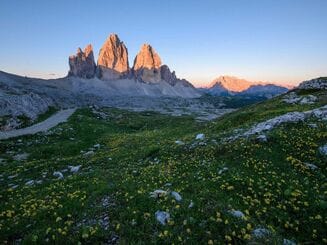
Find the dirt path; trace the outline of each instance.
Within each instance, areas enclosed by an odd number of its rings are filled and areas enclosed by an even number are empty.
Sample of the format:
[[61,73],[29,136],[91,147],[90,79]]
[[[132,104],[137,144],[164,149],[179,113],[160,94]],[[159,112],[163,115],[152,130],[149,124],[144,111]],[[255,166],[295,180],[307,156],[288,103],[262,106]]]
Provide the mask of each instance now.
[[60,123],[65,122],[66,122],[69,117],[75,112],[76,108],[72,108],[72,109],[61,110],[47,119],[41,122],[26,128],[25,128],[14,130],[4,132],[0,132],[0,140],[7,139],[24,135],[33,134],[46,131],[54,127]]

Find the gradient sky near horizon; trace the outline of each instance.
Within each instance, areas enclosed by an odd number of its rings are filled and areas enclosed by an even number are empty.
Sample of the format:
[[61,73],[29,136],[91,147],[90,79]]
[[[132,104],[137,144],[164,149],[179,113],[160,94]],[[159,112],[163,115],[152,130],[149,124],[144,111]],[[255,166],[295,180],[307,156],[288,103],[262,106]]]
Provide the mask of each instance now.
[[315,77],[327,75],[327,0],[202,0],[155,0],[131,1],[123,0],[117,1],[105,0],[101,1],[65,0],[32,0],[28,1],[12,0],[1,0],[0,5],[0,70],[21,75],[46,78],[64,77],[68,71],[68,56],[76,52],[77,47],[83,47],[90,42],[93,46],[96,60],[100,48],[110,33],[117,33],[128,48],[130,67],[141,45],[146,42],[151,44],[159,54],[163,62],[176,72],[177,76],[188,79],[197,86],[206,84],[220,75],[232,75],[250,80],[295,84],[301,81]]

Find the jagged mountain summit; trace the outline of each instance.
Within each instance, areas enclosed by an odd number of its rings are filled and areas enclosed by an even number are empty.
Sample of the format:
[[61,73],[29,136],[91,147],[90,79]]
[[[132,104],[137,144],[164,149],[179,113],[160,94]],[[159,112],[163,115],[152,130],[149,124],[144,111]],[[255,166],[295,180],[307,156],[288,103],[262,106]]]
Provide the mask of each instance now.
[[152,47],[151,45],[147,44],[143,44],[140,51],[139,52],[135,58],[133,68],[133,73],[136,79],[146,82],[157,82],[161,81],[160,66],[161,68],[161,60],[159,56]]
[[216,96],[227,95],[238,95],[255,96],[272,97],[277,95],[288,91],[288,87],[286,86],[279,85],[262,82],[253,82],[243,79],[238,78],[233,76],[220,76],[212,81],[208,88],[205,89],[205,91],[212,95],[218,95]]
[[[171,72],[167,65],[163,65],[160,56],[150,44],[143,44],[139,52],[134,59],[133,67],[129,67],[128,52],[127,48],[124,43],[120,40],[117,34],[110,34],[100,50],[96,68],[94,68],[94,63],[93,50],[92,52],[92,56],[87,56],[90,46],[89,44],[83,53],[79,47],[77,54],[69,58],[70,70],[68,74],[69,77],[83,78],[87,78],[87,79],[95,77],[102,81],[115,82],[117,84],[122,83],[126,80],[134,80],[134,84],[129,81],[129,87],[147,87],[140,89],[148,91],[150,87],[147,85],[155,85],[152,89],[156,87],[157,94],[151,94],[154,92],[145,92],[145,95],[151,95],[158,96],[162,95],[173,96],[179,96],[183,97],[183,90],[187,90],[187,97],[197,97],[201,95],[193,86],[191,83],[184,79],[177,78],[175,72]],[[124,89],[128,89],[125,85]]]
[[130,68],[129,69],[128,53],[127,49],[123,42],[120,41],[119,37],[115,34],[111,34],[107,39],[100,50],[97,65],[97,75],[100,79],[105,80],[112,80],[124,78],[129,74]]
[[83,78],[93,78],[95,74],[96,66],[94,60],[93,49],[91,44],[90,44],[85,47],[84,51],[81,50],[81,48],[78,48],[77,53],[76,55],[73,55],[69,57],[69,68],[70,66],[69,75],[71,76],[75,76]]

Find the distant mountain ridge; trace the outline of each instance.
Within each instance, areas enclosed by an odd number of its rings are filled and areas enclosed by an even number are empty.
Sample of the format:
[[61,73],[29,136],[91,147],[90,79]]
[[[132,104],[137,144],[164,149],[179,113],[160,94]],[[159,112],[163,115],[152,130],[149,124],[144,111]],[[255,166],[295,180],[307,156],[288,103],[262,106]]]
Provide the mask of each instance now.
[[208,87],[203,89],[203,91],[215,96],[234,95],[262,96],[267,98],[275,96],[279,94],[287,92],[290,87],[285,85],[278,85],[270,83],[262,82],[253,82],[243,79],[238,78],[234,76],[220,76],[212,81]]

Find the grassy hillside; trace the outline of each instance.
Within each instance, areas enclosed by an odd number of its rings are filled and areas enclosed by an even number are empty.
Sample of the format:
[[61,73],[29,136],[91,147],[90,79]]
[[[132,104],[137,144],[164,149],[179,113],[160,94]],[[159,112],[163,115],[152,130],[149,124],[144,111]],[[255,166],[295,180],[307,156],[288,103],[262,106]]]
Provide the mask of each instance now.
[[[220,244],[224,243],[241,244],[250,242],[278,244],[287,239],[300,243],[327,243],[326,229],[327,225],[326,215],[327,211],[326,157],[319,153],[318,148],[327,143],[327,123],[313,118],[306,122],[285,124],[268,133],[268,142],[259,142],[254,139],[240,139],[233,142],[221,142],[221,138],[232,135],[235,129],[247,128],[256,123],[290,111],[303,111],[327,104],[326,92],[314,91],[319,100],[311,105],[288,105],[277,98],[244,108],[209,123],[198,123],[191,117],[174,117],[150,112],[136,113],[109,108],[98,110],[80,109],[67,122],[53,129],[50,133],[24,137],[0,142],[0,187],[0,242],[7,243],[21,241],[26,244],[35,243],[104,243],[139,244],[157,243],[166,244]],[[178,192],[183,198],[178,202],[169,194],[156,199],[148,194],[158,189]],[[169,212],[170,219],[165,226],[157,222],[155,215],[157,210]],[[252,233],[257,228],[264,228],[270,233],[260,239]],[[241,218],[233,217],[231,210],[239,210],[245,215]],[[29,153],[27,160],[14,160],[20,153]],[[69,165],[82,167],[77,173],[70,173]],[[313,163],[319,168],[311,171],[304,163]],[[205,140],[195,140],[197,133],[205,133]],[[65,178],[59,179],[52,174],[59,170]],[[175,144],[176,139],[185,144]],[[313,123],[317,127],[309,127]]]

